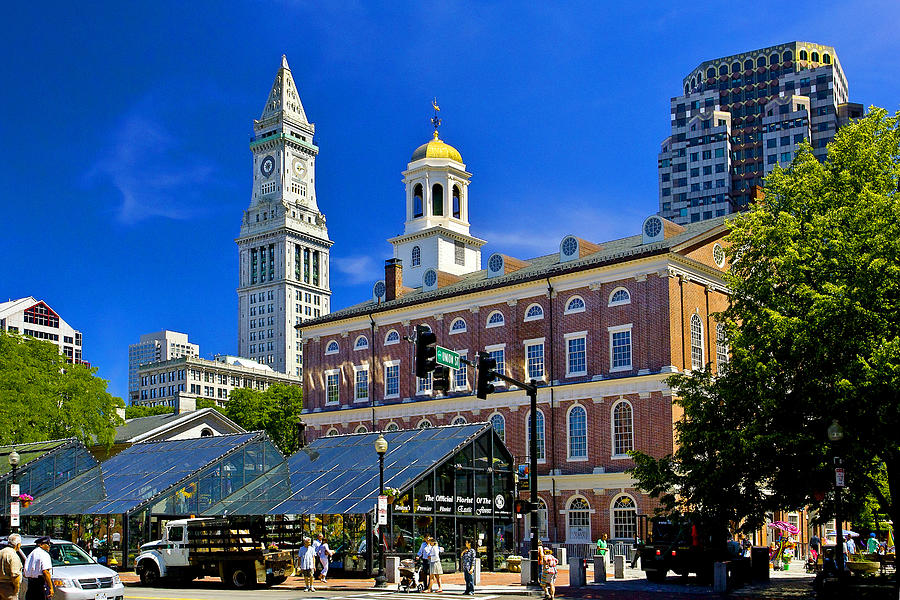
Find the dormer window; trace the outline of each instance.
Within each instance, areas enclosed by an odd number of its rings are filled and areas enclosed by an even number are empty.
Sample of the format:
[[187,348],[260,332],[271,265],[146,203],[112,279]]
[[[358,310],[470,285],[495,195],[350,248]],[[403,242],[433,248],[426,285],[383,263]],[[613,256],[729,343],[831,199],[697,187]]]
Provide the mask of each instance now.
[[416,184],[414,189],[413,208],[413,216],[414,218],[423,216],[423,188],[421,184]]

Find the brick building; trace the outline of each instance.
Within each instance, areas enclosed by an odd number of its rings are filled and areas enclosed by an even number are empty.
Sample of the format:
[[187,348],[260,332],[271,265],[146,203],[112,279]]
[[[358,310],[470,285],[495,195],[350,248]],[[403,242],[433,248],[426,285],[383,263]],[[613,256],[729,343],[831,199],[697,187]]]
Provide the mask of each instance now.
[[[556,253],[526,260],[494,253],[480,270],[480,240],[469,236],[466,210],[468,175],[459,153],[436,138],[416,151],[404,175],[408,191],[406,232],[394,240],[394,258],[386,260],[384,280],[375,282],[372,300],[302,323],[305,398],[304,417],[309,438],[339,433],[402,429],[467,422],[490,421],[521,465],[527,462],[529,401],[523,390],[501,384],[483,401],[473,397],[474,372],[462,370],[451,373],[452,392],[432,395],[430,379],[420,380],[413,375],[414,346],[405,339],[419,323],[435,331],[439,344],[473,360],[476,351],[490,352],[509,377],[540,380],[538,429],[542,537],[580,551],[603,532],[622,540],[635,537],[636,514],[651,514],[655,501],[637,491],[625,470],[633,465],[626,452],[635,448],[660,456],[673,450],[673,420],[678,418],[665,380],[670,374],[727,361],[727,347],[713,314],[726,308],[727,296],[722,274],[727,266],[720,241],[725,232],[724,217],[681,226],[654,215],[646,219],[637,235],[595,244],[572,235],[564,237]],[[454,189],[453,211],[444,211],[442,186]]]

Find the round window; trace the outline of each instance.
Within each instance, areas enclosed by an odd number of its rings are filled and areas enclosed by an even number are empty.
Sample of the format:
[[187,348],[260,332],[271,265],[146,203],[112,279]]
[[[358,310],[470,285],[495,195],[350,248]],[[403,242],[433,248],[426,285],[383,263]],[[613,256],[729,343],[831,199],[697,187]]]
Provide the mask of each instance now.
[[713,248],[713,255],[715,263],[718,267],[723,268],[725,264],[725,254],[724,250],[720,244],[716,243]]
[[427,287],[431,287],[435,285],[437,281],[437,273],[433,270],[428,270],[425,274],[424,278],[424,282]]
[[577,241],[574,237],[569,236],[564,239],[562,243],[562,251],[565,256],[570,256],[574,255],[577,250],[578,246]]
[[491,256],[489,260],[489,267],[490,271],[495,272],[500,272],[503,268],[503,260],[502,256],[496,254]]
[[375,284],[374,289],[374,293],[375,297],[380,298],[384,297],[386,292],[386,287],[384,282],[380,281]]
[[647,236],[653,238],[657,236],[661,232],[662,228],[662,224],[660,219],[656,218],[648,219],[644,226],[644,231]]

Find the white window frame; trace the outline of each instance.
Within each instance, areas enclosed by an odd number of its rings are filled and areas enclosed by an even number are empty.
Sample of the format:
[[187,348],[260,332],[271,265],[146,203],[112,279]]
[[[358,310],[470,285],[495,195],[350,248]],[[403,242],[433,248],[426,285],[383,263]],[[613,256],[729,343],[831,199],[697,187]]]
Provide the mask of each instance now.
[[[697,313],[693,313],[689,322],[690,355],[691,359],[691,370],[694,371],[702,370],[706,363],[705,358],[704,330],[702,318]],[[693,329],[695,321],[699,324],[699,343],[700,355],[699,366],[695,366],[694,355],[694,334]]]
[[533,378],[539,381],[546,381],[546,350],[545,339],[544,337],[528,339],[523,341],[524,351],[524,369],[525,379],[528,380],[532,379],[529,372],[528,363],[528,347],[540,345],[542,348],[542,364],[541,375]]
[[[633,327],[633,323],[630,323],[622,325],[607,327],[609,342],[609,358],[610,372],[621,372],[634,370],[634,352]],[[613,351],[613,342],[614,334],[628,331],[629,335],[629,350],[630,360],[628,365],[623,365],[615,367],[613,365],[614,360]]]
[[[575,377],[587,375],[588,370],[588,360],[589,350],[587,340],[588,331],[584,331],[575,332],[564,334],[566,367],[566,377]],[[583,338],[584,338],[585,344],[585,367],[584,371],[573,372],[569,370],[570,364],[569,340]]]
[[329,437],[339,435],[340,433],[338,429],[334,427],[332,427],[328,429],[329,430],[325,433],[325,437]]
[[[384,344],[385,346],[397,344],[401,341],[401,337],[396,329],[391,329],[386,333]],[[392,333],[397,334],[397,340],[388,340]]]
[[433,395],[433,377],[432,372],[428,372],[425,378],[416,377],[416,396],[429,396]]
[[631,458],[627,453],[619,454],[616,453],[616,421],[615,417],[616,409],[621,405],[627,405],[630,410],[631,420],[630,424],[631,450],[636,449],[635,431],[634,424],[634,406],[629,400],[621,399],[612,404],[610,409],[611,459],[616,460],[630,459]]
[[[354,343],[354,351],[365,350],[369,349],[369,342],[367,336],[363,335],[359,335],[356,339]],[[361,339],[364,345],[360,345]]]
[[[576,294],[569,297],[566,301],[566,307],[564,311],[565,315],[586,312],[586,302],[581,295]],[[571,303],[577,299],[581,301],[582,306],[574,308],[570,308]]]
[[[539,498],[537,511],[539,516],[538,531],[538,535],[541,540],[549,541],[548,530],[548,512],[546,504],[543,499]],[[525,523],[524,528],[526,536],[530,535],[531,527],[531,520],[532,516],[530,513],[525,515],[524,521]]]
[[[394,399],[400,397],[401,382],[400,371],[400,360],[393,360],[389,361],[384,361],[383,365],[384,377],[384,399]],[[393,394],[388,394],[388,369],[392,367],[397,367],[397,393]]]
[[[399,425],[396,422],[392,421],[385,425],[384,431],[399,431],[400,429]],[[393,426],[393,428],[390,427]]]
[[[588,460],[589,447],[588,434],[589,430],[588,423],[588,412],[586,407],[579,403],[575,403],[567,410],[565,423],[566,427],[567,455],[567,461],[572,462],[583,462]],[[577,408],[581,408],[584,413],[584,422],[585,426],[584,433],[584,456],[572,456],[571,451],[572,446],[571,425],[570,421],[572,412]]]
[[464,416],[460,415],[456,415],[458,416],[454,417],[450,424],[453,425],[461,425],[466,424],[469,422],[467,420]]
[[[341,372],[341,368],[335,369],[325,370],[324,374],[325,376],[325,389],[326,393],[325,400],[325,405],[330,406],[339,405],[340,403]],[[329,400],[329,377],[333,375],[337,377],[337,399],[333,401]]]
[[[631,295],[629,290],[623,286],[619,286],[612,290],[608,298],[608,307],[624,305],[631,303]],[[613,298],[619,291],[623,291],[627,294],[627,298],[623,300],[618,300],[614,301]]]
[[[331,340],[326,344],[325,355],[331,355],[339,353],[339,343],[335,340]],[[334,349],[331,348],[334,347]]]
[[[544,310],[542,305],[538,303],[532,303],[526,308],[523,321],[526,322],[538,320],[542,320],[544,317]],[[541,310],[539,315],[529,316],[529,313],[534,306]]]
[[[467,332],[467,325],[466,321],[461,317],[459,317],[454,319],[451,323],[449,334],[454,335]],[[459,329],[454,329],[455,324],[460,321],[463,323],[463,327]]]
[[[506,375],[508,371],[507,364],[507,357],[505,352],[506,346],[505,342],[504,344],[497,344],[489,346],[485,346],[484,351],[489,354],[492,352],[500,351],[502,350],[504,356],[502,374]],[[506,382],[502,380],[498,379],[492,382],[495,387],[501,386],[505,386]]]
[[[461,363],[460,365],[460,369],[451,369],[451,391],[464,391],[469,389],[469,380],[467,366]],[[460,370],[466,373],[466,385],[462,387],[457,385],[457,374]],[[468,350],[458,350],[457,352],[460,356],[460,358],[467,358]]]
[[637,529],[637,521],[638,505],[635,498],[631,494],[623,493],[615,495],[611,501],[609,507],[610,540],[620,539],[625,540],[633,540],[633,537],[625,536],[615,536],[616,531],[615,512],[616,508],[615,507],[617,501],[621,498],[626,497],[630,499],[634,506],[635,526]]
[[[417,423],[416,428],[416,429],[420,429],[433,428],[434,426],[431,421],[427,418],[423,418]],[[424,423],[428,423],[428,427],[423,427]]]
[[488,424],[489,422],[496,433],[496,428],[494,428],[493,420],[495,417],[499,417],[503,424],[503,432],[501,438],[505,444],[506,436],[506,419],[502,414],[498,412],[493,412],[487,420]]
[[[500,327],[505,325],[505,317],[500,310],[494,310],[487,316],[485,328],[489,328]],[[494,316],[499,314],[501,321],[492,323],[491,320]]]
[[364,433],[368,433],[368,430],[366,426],[361,424],[354,430],[354,433],[360,434]]
[[[540,408],[537,408],[538,412],[543,418],[543,437],[543,458],[540,457],[541,453],[539,452],[539,456],[537,460],[537,464],[546,464],[547,460],[547,435],[546,428],[547,430],[546,416]],[[525,454],[526,460],[530,462],[530,440],[529,436],[530,426],[531,410],[529,409],[525,415]]]
[[723,372],[729,361],[729,349],[727,341],[727,331],[724,323],[718,323],[716,326],[716,366],[718,372]]
[[[566,526],[566,543],[579,543],[577,544],[591,543],[591,537],[592,515],[596,512],[591,507],[590,502],[583,495],[574,495],[568,500],[565,511],[559,511],[564,514]],[[587,530],[587,539],[573,537],[570,530],[570,515],[575,512],[582,513],[586,513],[588,517]],[[587,510],[580,509],[576,511],[570,508],[578,499],[582,501],[588,506]]]
[[[369,374],[369,366],[367,362],[360,365],[352,365],[354,374],[353,385],[354,402],[367,402],[371,395],[371,378]],[[366,387],[367,395],[363,398],[358,397],[358,388],[357,373],[365,371],[367,375],[366,376],[367,383]]]

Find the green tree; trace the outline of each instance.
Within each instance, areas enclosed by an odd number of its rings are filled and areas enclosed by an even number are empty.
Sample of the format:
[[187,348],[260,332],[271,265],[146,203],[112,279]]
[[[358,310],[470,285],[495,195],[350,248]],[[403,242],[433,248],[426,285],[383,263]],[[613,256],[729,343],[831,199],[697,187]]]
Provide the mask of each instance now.
[[[832,514],[833,455],[838,452],[844,459],[849,494],[860,507],[867,495],[876,499],[881,513],[900,523],[900,469],[900,154],[900,115],[873,108],[867,117],[840,129],[829,148],[826,162],[819,163],[805,144],[788,169],[775,169],[766,179],[765,200],[729,222],[731,305],[721,316],[727,327],[732,354],[726,371],[713,378],[708,372],[670,377],[685,417],[675,428],[679,447],[673,455],[658,459],[638,453],[634,473],[642,488],[658,495],[666,506],[674,508],[702,507],[725,521],[747,520],[747,528],[760,524],[767,509],[819,505],[824,515]],[[835,418],[844,428],[844,440],[835,446],[827,441],[826,429]]]
[[123,423],[115,411],[125,404],[107,392],[108,382],[95,376],[97,369],[78,364],[67,364],[54,344],[6,332],[0,332],[0,424],[0,443],[9,444],[75,437],[87,444],[99,443],[108,445],[112,443],[116,426]]
[[280,450],[286,454],[291,454],[299,448],[296,425],[299,419],[302,408],[302,391],[300,387],[281,384],[274,384],[264,391],[260,391],[241,388],[233,390],[222,412],[233,421],[248,431],[264,430]]

